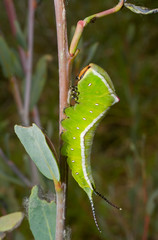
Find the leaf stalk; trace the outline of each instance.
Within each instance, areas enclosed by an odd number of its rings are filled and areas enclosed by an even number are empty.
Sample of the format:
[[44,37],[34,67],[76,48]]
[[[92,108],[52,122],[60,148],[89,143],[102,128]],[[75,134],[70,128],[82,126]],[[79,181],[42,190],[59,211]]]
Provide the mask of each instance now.
[[111,14],[118,12],[123,6],[124,4],[124,0],[119,0],[119,3],[114,7],[110,9],[94,14],[87,17],[83,20],[79,20],[77,24],[75,32],[72,40],[71,43],[69,51],[71,56],[75,56],[74,55],[77,49],[78,45],[79,42],[82,35],[84,29],[89,23],[93,23],[94,22],[99,18],[104,17]]

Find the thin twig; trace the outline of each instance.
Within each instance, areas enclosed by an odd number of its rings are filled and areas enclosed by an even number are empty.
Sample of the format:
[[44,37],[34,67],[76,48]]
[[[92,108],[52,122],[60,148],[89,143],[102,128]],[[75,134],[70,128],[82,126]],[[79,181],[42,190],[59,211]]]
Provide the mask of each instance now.
[[150,221],[150,216],[147,214],[146,213],[144,220],[144,226],[142,240],[147,240],[148,238],[149,227]]
[[[13,2],[13,0],[4,0],[4,3],[8,17],[11,28],[11,33],[12,31],[13,36],[16,36],[16,31],[15,22],[18,21],[16,14],[15,8]],[[23,49],[19,46],[18,45],[19,54],[20,58],[24,73],[26,74],[27,70],[26,69],[26,54]],[[33,118],[35,123],[39,126],[40,124],[40,118],[39,116],[37,107],[36,106],[33,110]],[[22,116],[21,114],[21,120],[23,124],[25,123],[23,114]],[[34,1],[34,8],[36,8],[36,4]],[[20,113],[24,114],[24,111],[20,111]],[[14,94],[14,98],[17,92],[17,90]],[[16,83],[16,88],[18,88],[18,86]],[[21,101],[22,103],[22,100]]]
[[10,21],[11,30],[14,36],[16,35],[16,30],[15,26],[16,16],[15,10],[13,2],[13,0],[4,0],[4,4],[8,15],[9,23]]
[[[14,76],[11,80],[11,82],[13,86],[13,93],[14,97],[18,110],[21,120],[22,124],[26,126],[29,124],[29,101],[31,84],[32,70],[32,58],[33,42],[33,38],[34,18],[34,12],[37,6],[36,0],[30,0],[29,3],[28,26],[29,24],[28,39],[29,50],[28,53],[28,58],[26,62],[26,55],[23,49],[19,46],[18,45],[19,54],[24,72],[26,76],[26,85],[27,91],[28,89],[27,96],[28,98],[23,101],[27,102],[25,104],[25,110],[24,112],[24,108],[20,94],[19,87],[17,83],[16,79]],[[11,29],[13,36],[16,36],[16,31],[15,22],[18,21],[17,18],[13,0],[4,0],[4,2],[8,16]],[[38,171],[35,165],[30,158],[30,162],[32,174],[32,182],[35,184],[39,183]],[[40,120],[37,108],[35,106],[36,118],[35,116],[34,121],[39,127],[40,123]],[[28,81],[29,84],[27,84]],[[28,66],[29,68],[26,67]]]
[[30,98],[31,84],[32,74],[32,70],[33,52],[33,41],[34,33],[33,35],[34,27],[34,14],[35,10],[34,5],[34,0],[29,0],[29,4],[28,21],[28,51],[27,66],[26,71],[25,88],[24,103],[24,107],[25,125],[28,126],[29,124],[29,114]]
[[11,169],[22,181],[27,187],[32,187],[32,185],[30,181],[25,177],[17,167],[12,161],[8,159],[0,147],[0,156],[4,161]]
[[32,117],[34,121],[39,128],[41,128],[41,124],[39,114],[37,107],[38,106],[35,106],[32,111]]
[[77,25],[73,38],[71,42],[70,48],[70,52],[69,50],[71,56],[75,56],[74,55],[77,49],[78,44],[82,35],[84,29],[88,24],[93,22],[97,20],[96,19],[112,14],[117,12],[122,8],[124,4],[124,0],[119,0],[119,3],[114,7],[110,9],[103,11],[99,13],[97,13],[87,17],[83,20],[78,21]]
[[[17,18],[13,2],[13,0],[4,0],[4,3],[8,17],[11,28],[11,29],[13,36],[16,36],[16,30],[15,23],[17,20]],[[19,46],[18,45],[18,49],[20,57],[21,62],[24,72],[26,72],[26,56],[24,50]]]
[[[15,22],[18,21],[16,14],[15,8],[14,5],[13,0],[4,0],[4,3],[8,17],[11,28],[11,33],[12,31],[13,36],[16,36],[16,31]],[[26,75],[27,70],[26,57],[26,55],[23,49],[19,46],[18,45],[19,54],[23,69],[23,70]],[[35,105],[35,109],[33,109],[33,118],[35,123],[39,126],[40,124],[40,118],[39,116],[37,107]],[[18,98],[20,97],[20,94],[18,94],[19,96],[16,96],[17,92],[20,92],[18,88],[17,82],[16,84],[16,92],[14,93],[14,97]],[[24,116],[21,115],[21,120],[24,125],[25,125]],[[34,10],[37,6],[37,4],[35,0],[33,2],[33,4]],[[25,112],[21,110],[20,113]],[[22,104],[22,100],[19,99],[21,102]],[[19,107],[18,108],[19,110]]]
[[147,179],[146,169],[145,158],[145,136],[143,136],[141,143],[141,151],[139,156],[138,157],[140,158],[141,162],[142,178],[143,184],[142,189],[143,187],[143,198],[145,211],[144,222],[143,232],[142,236],[142,240],[147,240],[148,238],[148,234],[149,230],[150,220],[151,220],[149,215],[146,211],[146,208],[148,200],[148,196]]

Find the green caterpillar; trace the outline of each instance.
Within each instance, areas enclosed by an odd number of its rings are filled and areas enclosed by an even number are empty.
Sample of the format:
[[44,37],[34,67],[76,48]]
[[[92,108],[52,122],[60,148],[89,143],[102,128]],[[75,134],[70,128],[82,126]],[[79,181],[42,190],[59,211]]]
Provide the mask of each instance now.
[[90,156],[92,144],[94,133],[99,123],[106,113],[110,107],[119,101],[119,99],[116,95],[114,87],[111,80],[109,76],[103,69],[96,65],[91,63],[86,67],[82,70],[78,77],[78,82],[77,86],[71,88],[70,95],[70,99],[73,98],[75,99],[75,105],[69,107],[65,109],[65,113],[67,118],[62,121],[62,125],[65,130],[62,135],[62,138],[64,142],[62,149],[62,154],[67,156],[67,161],[69,166],[72,171],[73,176],[80,186],[87,194],[90,200],[92,210],[94,219],[97,227],[100,231],[96,218],[95,213],[92,197],[93,192],[97,194],[101,197],[111,205],[119,209],[120,209],[106,199],[106,198],[96,191],[94,182],[91,171],[90,160]]

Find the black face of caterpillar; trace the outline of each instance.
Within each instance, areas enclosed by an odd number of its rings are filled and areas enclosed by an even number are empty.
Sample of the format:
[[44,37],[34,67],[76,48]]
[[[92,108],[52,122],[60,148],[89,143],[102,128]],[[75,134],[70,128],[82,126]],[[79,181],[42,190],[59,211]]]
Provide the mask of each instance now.
[[[70,90],[71,90],[70,95],[70,103],[71,103],[71,100],[75,100],[75,103],[78,103],[78,97],[80,93],[79,94],[78,87],[76,86],[72,86]],[[72,105],[74,105],[74,104],[70,104]]]

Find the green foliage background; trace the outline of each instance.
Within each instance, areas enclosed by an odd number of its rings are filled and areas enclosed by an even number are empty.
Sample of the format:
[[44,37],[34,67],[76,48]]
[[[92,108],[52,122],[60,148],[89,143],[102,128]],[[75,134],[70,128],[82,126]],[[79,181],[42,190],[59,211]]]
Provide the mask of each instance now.
[[[85,193],[80,189],[70,175],[69,180],[68,206],[67,211],[68,217],[67,221],[68,231],[71,235],[71,239],[76,240],[84,239],[129,240],[143,239],[144,225],[145,220],[149,220],[149,232],[148,239],[156,240],[158,235],[158,213],[157,200],[154,194],[158,187],[158,136],[158,121],[157,117],[158,109],[158,96],[157,92],[158,86],[158,50],[157,46],[158,38],[158,14],[145,16],[137,15],[124,8],[118,13],[99,20],[85,29],[80,46],[81,51],[75,62],[73,71],[75,76],[87,61],[89,55],[94,55],[90,60],[107,70],[114,83],[120,102],[111,108],[107,117],[103,120],[96,133],[92,150],[92,164],[93,174],[98,191],[102,193],[119,206],[123,208],[122,212],[113,209],[102,200],[95,197],[96,214],[102,231],[101,236],[94,224],[89,202]],[[34,66],[43,54],[51,54],[53,59],[49,66],[46,84],[38,105],[43,128],[51,137],[54,144],[58,149],[58,74],[56,32],[53,1],[48,0],[42,0],[36,12],[35,21]],[[29,178],[29,165],[24,151],[13,130],[14,125],[20,123],[15,104],[11,92],[10,82],[3,75],[0,68],[0,146],[8,156],[21,170]],[[27,211],[27,202],[30,192],[11,171],[0,158],[0,215],[19,210]],[[112,7],[118,1],[86,0],[66,0],[69,38],[71,38],[72,26],[76,25],[77,21],[93,13]],[[10,47],[16,47],[15,41],[11,35],[10,28],[2,0],[0,2],[0,30]],[[8,239],[22,240],[27,239],[33,239],[26,218],[22,224]],[[19,21],[24,30],[26,26],[27,12],[27,1],[14,1]],[[133,1],[133,3],[151,8],[158,7],[156,1],[148,0]],[[47,191],[54,186],[40,176],[43,188]],[[91,47],[95,44],[99,44],[94,54]]]

